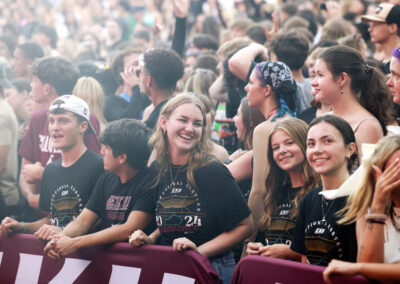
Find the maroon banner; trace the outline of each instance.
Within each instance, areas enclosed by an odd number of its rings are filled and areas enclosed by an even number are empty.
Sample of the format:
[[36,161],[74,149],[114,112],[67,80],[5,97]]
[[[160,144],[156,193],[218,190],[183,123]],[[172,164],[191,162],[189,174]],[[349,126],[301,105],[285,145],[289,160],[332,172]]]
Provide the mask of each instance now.
[[201,255],[194,251],[186,251],[182,253],[173,251],[171,247],[147,245],[140,248],[134,248],[126,243],[118,243],[111,246],[83,249],[72,255],[60,261],[53,261],[42,253],[46,243],[40,241],[32,235],[17,234],[11,237],[0,237],[0,284],[18,283],[95,283],[142,284],[146,283],[175,284],[210,283],[220,283],[218,276],[206,257]]
[[[286,283],[307,284],[311,283],[315,284],[320,283],[325,283],[322,274],[325,268],[323,267],[309,264],[305,264],[293,261],[279,259],[260,256],[247,256],[240,261],[236,267],[233,278],[232,284],[255,283],[261,283],[265,284],[270,283],[274,284],[279,283]],[[331,282],[338,284],[365,284],[370,282],[361,276],[347,277],[334,276]]]

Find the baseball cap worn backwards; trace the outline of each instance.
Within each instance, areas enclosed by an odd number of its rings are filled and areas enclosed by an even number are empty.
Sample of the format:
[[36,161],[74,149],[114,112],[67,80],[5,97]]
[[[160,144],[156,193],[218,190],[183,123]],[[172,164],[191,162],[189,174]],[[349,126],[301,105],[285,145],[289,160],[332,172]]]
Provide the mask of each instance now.
[[64,110],[69,111],[79,116],[84,118],[88,123],[89,127],[87,133],[91,133],[96,134],[96,132],[90,122],[90,110],[86,102],[80,98],[74,95],[62,95],[54,100],[51,104],[49,110],[50,113],[56,112],[58,110]]
[[400,5],[395,5],[387,3],[380,3],[382,4],[378,5],[375,11],[375,14],[362,16],[361,19],[364,21],[370,21],[391,24],[395,23],[396,24],[400,27]]

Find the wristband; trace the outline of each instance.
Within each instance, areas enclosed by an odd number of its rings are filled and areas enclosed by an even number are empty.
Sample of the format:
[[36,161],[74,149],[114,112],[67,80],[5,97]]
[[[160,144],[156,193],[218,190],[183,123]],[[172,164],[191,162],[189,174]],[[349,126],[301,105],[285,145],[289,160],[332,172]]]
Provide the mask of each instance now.
[[365,216],[367,222],[371,223],[375,223],[384,224],[387,218],[387,215],[385,214],[374,213],[370,213],[371,211],[372,210],[368,209],[368,213]]
[[23,232],[24,234],[27,233],[27,226],[25,222],[22,222],[23,226]]
[[384,225],[385,224],[385,220],[379,219],[374,220],[376,219],[367,219],[366,222],[369,223],[374,224],[372,223],[380,224]]

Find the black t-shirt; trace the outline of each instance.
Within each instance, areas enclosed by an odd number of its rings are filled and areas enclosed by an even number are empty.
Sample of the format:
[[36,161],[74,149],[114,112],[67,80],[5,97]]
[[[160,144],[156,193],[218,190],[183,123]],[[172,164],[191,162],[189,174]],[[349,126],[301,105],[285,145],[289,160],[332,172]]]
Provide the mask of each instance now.
[[[186,168],[172,167],[171,171],[162,177],[159,184],[152,191],[148,191],[149,203],[150,209],[155,211],[157,225],[161,233],[160,243],[163,245],[172,245],[173,240],[180,237],[185,237],[191,240],[198,246],[214,238],[224,232],[229,231],[236,227],[240,222],[251,214],[236,183],[227,168],[218,162],[211,162],[211,163],[198,169],[195,173],[196,188],[192,187],[187,181],[187,175]],[[150,171],[156,176],[159,168],[155,161],[151,167]]]
[[146,126],[152,130],[154,130],[155,126],[157,125],[160,113],[162,108],[168,101],[169,100],[165,100],[158,104],[154,109],[148,118],[144,123],[146,124]]
[[[339,219],[335,213],[345,207],[347,197],[338,198],[333,200],[325,200],[319,193],[322,188],[318,187],[307,193],[300,202],[294,237],[291,245],[291,249],[297,252],[307,256],[308,261],[312,264],[327,266],[332,259],[336,259],[355,262],[357,255],[357,245],[355,229],[355,223],[348,225],[340,225],[336,223]],[[324,214],[326,221],[323,221]]]
[[101,156],[92,152],[88,149],[71,167],[63,167],[60,159],[47,165],[44,170],[42,178],[39,205],[39,210],[50,213],[50,224],[60,227],[64,227],[70,222],[77,217],[85,206],[99,177],[104,171],[103,160]]
[[149,187],[145,184],[148,182],[147,175],[149,170],[139,171],[132,179],[123,184],[122,184],[119,176],[112,172],[107,171],[103,173],[96,184],[95,188],[86,206],[86,208],[97,214],[101,220],[100,227],[101,229],[105,229],[115,225],[125,223],[130,213],[135,210],[146,211],[146,207],[142,197],[144,190]]
[[298,115],[298,118],[302,120],[308,124],[316,117],[316,113],[317,109],[315,106],[311,106],[302,112]]
[[290,186],[285,186],[280,189],[281,194],[279,204],[276,212],[273,213],[271,217],[271,222],[267,229],[261,231],[262,238],[261,240],[265,245],[282,244],[290,245],[292,241],[294,233],[294,229],[296,225],[296,220],[297,214],[292,215],[292,211],[294,203],[294,199],[297,193],[302,187],[291,188]]

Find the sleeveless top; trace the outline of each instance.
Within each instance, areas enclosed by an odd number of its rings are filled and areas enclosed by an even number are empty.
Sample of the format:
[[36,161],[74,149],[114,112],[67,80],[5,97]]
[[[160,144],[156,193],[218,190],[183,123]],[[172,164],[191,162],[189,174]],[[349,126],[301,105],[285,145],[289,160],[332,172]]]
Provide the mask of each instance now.
[[377,120],[379,122],[374,116],[368,116],[364,118],[359,121],[353,129],[354,134],[355,134],[360,126],[364,121],[374,119],[372,120]]

